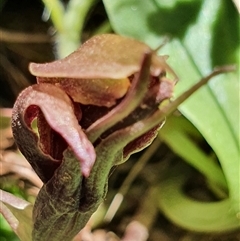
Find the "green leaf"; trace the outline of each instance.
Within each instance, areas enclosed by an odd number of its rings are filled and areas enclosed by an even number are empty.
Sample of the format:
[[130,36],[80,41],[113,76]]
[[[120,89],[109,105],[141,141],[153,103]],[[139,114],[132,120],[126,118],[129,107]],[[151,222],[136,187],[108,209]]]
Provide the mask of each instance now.
[[7,240],[16,241],[20,241],[20,240],[12,230],[12,229],[9,225],[5,219],[1,214],[0,216],[0,224],[1,222],[0,231],[0,240]]
[[189,176],[186,172],[186,166],[181,165],[173,168],[171,171],[170,177],[161,183],[160,183],[158,191],[159,193],[158,205],[161,210],[175,223],[185,228],[193,231],[202,232],[224,232],[235,229],[239,228],[239,222],[236,217],[231,207],[232,205],[231,200],[228,198],[223,200],[212,202],[205,202],[197,201],[192,198],[186,196],[183,191],[184,184]]
[[205,154],[200,148],[193,140],[197,138],[199,139],[202,137],[196,131],[192,125],[186,119],[181,116],[177,117],[173,116],[168,119],[166,123],[163,127],[159,134],[160,138],[164,140],[172,149],[174,152],[184,159],[188,163],[195,168],[201,172],[207,179],[210,182],[214,185],[216,189],[221,189],[225,191],[227,190],[227,186],[225,178],[223,173],[221,169],[217,164],[212,156]]
[[103,0],[112,26],[114,31],[123,35],[133,37],[149,44],[153,47],[157,47],[161,42],[160,36],[168,34],[173,37],[182,37],[190,24],[194,22],[201,6],[201,1],[171,1],[171,7],[169,2],[165,1],[155,0],[144,1],[132,0],[117,0],[113,1],[109,0]]
[[[167,34],[171,36],[172,40],[161,50],[161,54],[166,54],[170,56],[168,62],[177,74],[180,80],[176,87],[175,95],[178,96],[201,78],[209,73],[216,65],[223,64],[231,64],[237,62],[239,53],[238,14],[231,1],[218,0],[212,1],[187,1],[175,0],[169,1],[151,0],[147,1],[129,0],[104,0],[104,2],[112,27],[117,33],[139,39],[145,42],[155,49],[161,42],[161,38]],[[240,211],[239,172],[239,103],[240,99],[239,86],[239,73],[235,73],[225,74],[214,78],[210,82],[181,105],[179,109],[197,128],[215,152],[221,165],[227,184],[229,192],[229,201],[230,207],[225,207],[224,212],[228,213],[229,208],[234,211],[232,213],[234,219],[239,222],[237,216]],[[195,213],[196,218],[199,214]],[[168,208],[172,208],[169,204]]]

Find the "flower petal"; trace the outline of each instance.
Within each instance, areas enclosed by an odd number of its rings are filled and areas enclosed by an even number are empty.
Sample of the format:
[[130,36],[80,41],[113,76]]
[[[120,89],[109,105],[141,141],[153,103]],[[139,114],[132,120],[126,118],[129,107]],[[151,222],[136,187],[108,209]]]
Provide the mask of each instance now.
[[53,85],[59,86],[76,102],[86,105],[91,105],[111,107],[115,104],[117,99],[121,98],[125,95],[129,88],[130,82],[128,78],[118,79],[119,80],[107,79],[85,79],[63,78],[55,78],[37,77],[38,83],[49,83]]
[[38,83],[51,83],[62,87],[71,98],[75,101],[86,105],[89,104],[110,107],[114,105],[117,99],[121,98],[127,93],[130,83],[128,77],[140,71],[141,64],[143,56],[147,53],[152,52],[150,75],[155,76],[159,76],[167,71],[171,73],[176,77],[174,73],[166,63],[166,56],[157,56],[155,51],[153,51],[145,44],[139,41],[129,38],[112,34],[104,34],[91,38],[86,42],[77,50],[68,56],[66,58],[49,63],[41,64],[31,63],[29,67],[30,72],[37,77]]
[[35,133],[31,129],[31,123],[34,118],[37,117],[39,109],[40,109],[50,127],[64,138],[74,153],[81,164],[81,170],[84,176],[88,176],[96,158],[94,148],[79,125],[76,117],[74,111],[73,103],[63,90],[53,85],[47,84],[40,84],[38,85],[34,85],[24,90],[19,96],[14,106],[13,110],[12,125],[14,137],[19,148],[38,174],[42,180],[46,182],[51,176],[60,163],[49,155],[44,153],[40,148],[38,139]]
[[[147,45],[134,39],[113,34],[105,34],[101,35],[95,36],[87,41],[77,50],[65,58],[51,63],[41,64],[31,63],[29,67],[31,73],[36,76],[47,77],[71,78],[84,79],[120,79],[125,78],[139,71],[141,65],[142,57],[145,53],[152,51]],[[160,74],[162,70],[170,70],[170,69],[165,62],[166,56],[159,57],[154,53],[151,70],[151,75]]]

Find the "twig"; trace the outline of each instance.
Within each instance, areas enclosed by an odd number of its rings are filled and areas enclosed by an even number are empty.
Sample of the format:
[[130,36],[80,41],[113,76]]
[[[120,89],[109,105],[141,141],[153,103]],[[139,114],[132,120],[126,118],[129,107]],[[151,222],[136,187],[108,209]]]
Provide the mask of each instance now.
[[51,41],[50,37],[44,34],[38,33],[29,33],[14,31],[7,30],[0,28],[0,42],[15,43],[46,43],[51,42]]

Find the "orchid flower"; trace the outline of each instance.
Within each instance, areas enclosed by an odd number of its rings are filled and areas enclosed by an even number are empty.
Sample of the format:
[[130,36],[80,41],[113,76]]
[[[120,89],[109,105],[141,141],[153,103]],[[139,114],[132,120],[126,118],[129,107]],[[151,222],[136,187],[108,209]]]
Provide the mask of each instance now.
[[[91,38],[77,50],[65,58],[49,63],[41,64],[31,63],[29,68],[31,73],[37,77],[37,84],[29,87],[22,92],[17,99],[13,109],[12,126],[14,137],[19,149],[29,162],[44,184],[36,200],[33,211],[33,240],[64,240],[70,240],[86,223],[92,214],[104,199],[107,191],[108,176],[112,167],[126,161],[132,153],[142,150],[152,142],[164,120],[161,120],[153,126],[145,130],[143,120],[149,117],[155,112],[162,101],[171,97],[175,82],[168,80],[165,76],[167,72],[175,74],[167,64],[165,56],[157,56],[155,52],[143,43],[132,39],[111,34],[106,34]],[[32,130],[31,123],[37,118],[38,134]],[[131,130],[132,126],[137,122],[138,126]]]
[[[65,58],[49,63],[41,64],[31,63],[29,68],[31,73],[37,78],[37,84],[29,87],[22,92],[17,99],[13,108],[12,123],[13,134],[17,145],[44,184],[38,195],[33,210],[33,225],[32,240],[37,241],[57,240],[62,241],[71,240],[84,226],[106,196],[108,179],[109,174],[113,167],[126,161],[132,154],[141,150],[151,144],[164,122],[165,115],[175,110],[178,105],[198,88],[209,80],[216,72],[202,80],[201,84],[190,90],[186,95],[162,108],[158,108],[162,102],[171,98],[176,79],[176,75],[166,62],[166,56],[159,56],[145,44],[133,39],[112,34],[106,34],[92,37],[77,50]],[[34,132],[31,125],[34,119],[37,119],[38,133]],[[165,76],[171,74],[175,80],[170,80]]]

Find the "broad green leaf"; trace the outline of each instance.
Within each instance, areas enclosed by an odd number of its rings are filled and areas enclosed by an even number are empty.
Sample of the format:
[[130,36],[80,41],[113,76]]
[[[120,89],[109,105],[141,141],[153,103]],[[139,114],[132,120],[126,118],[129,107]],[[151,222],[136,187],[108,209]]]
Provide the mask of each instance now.
[[177,0],[170,1],[152,0],[146,1],[140,0],[117,0],[113,1],[109,0],[103,0],[112,26],[114,31],[123,35],[133,37],[147,43],[152,47],[157,47],[161,42],[161,35],[168,35],[171,37],[180,37],[184,36],[186,30],[190,24],[194,22],[201,6],[202,0],[192,1],[175,1]]
[[[170,1],[152,0],[147,1],[129,0],[103,0],[113,28],[117,33],[128,36],[134,37],[143,41],[153,47],[157,47],[161,42],[161,38],[168,34],[173,38],[161,51],[161,54],[166,54],[170,56],[168,62],[177,74],[180,80],[176,87],[175,95],[177,96],[195,83],[201,78],[210,72],[216,65],[237,63],[239,52],[238,15],[232,1],[217,0],[213,1],[188,1],[174,0]],[[240,210],[239,199],[240,201],[239,180],[239,122],[239,73],[231,73],[216,77],[208,84],[181,105],[179,109],[197,128],[215,152],[219,160],[228,185],[231,209],[235,210],[232,214],[236,220]],[[225,212],[228,212],[227,207]]]
[[[214,78],[208,85],[204,87],[182,105],[180,106],[180,110],[199,130],[218,156],[220,162],[228,184],[229,194],[232,200],[234,209],[239,213],[239,155],[239,95],[239,81],[235,72],[231,74],[227,74]],[[213,29],[214,23],[217,18],[212,15],[213,10],[217,11],[217,9],[221,10],[220,1],[215,1],[210,4],[206,3],[199,14],[199,18],[195,25],[190,26],[183,41],[175,41],[176,46],[169,46],[169,55],[176,53],[174,49],[182,50],[180,53],[186,64],[184,70],[179,62],[175,64],[177,73],[182,81],[177,87],[177,94],[185,90],[195,82],[199,78],[208,72],[213,67],[211,64],[211,52],[212,44],[211,39],[213,36]],[[205,39],[200,37],[201,33],[206,35]],[[176,59],[173,61],[176,63]]]

